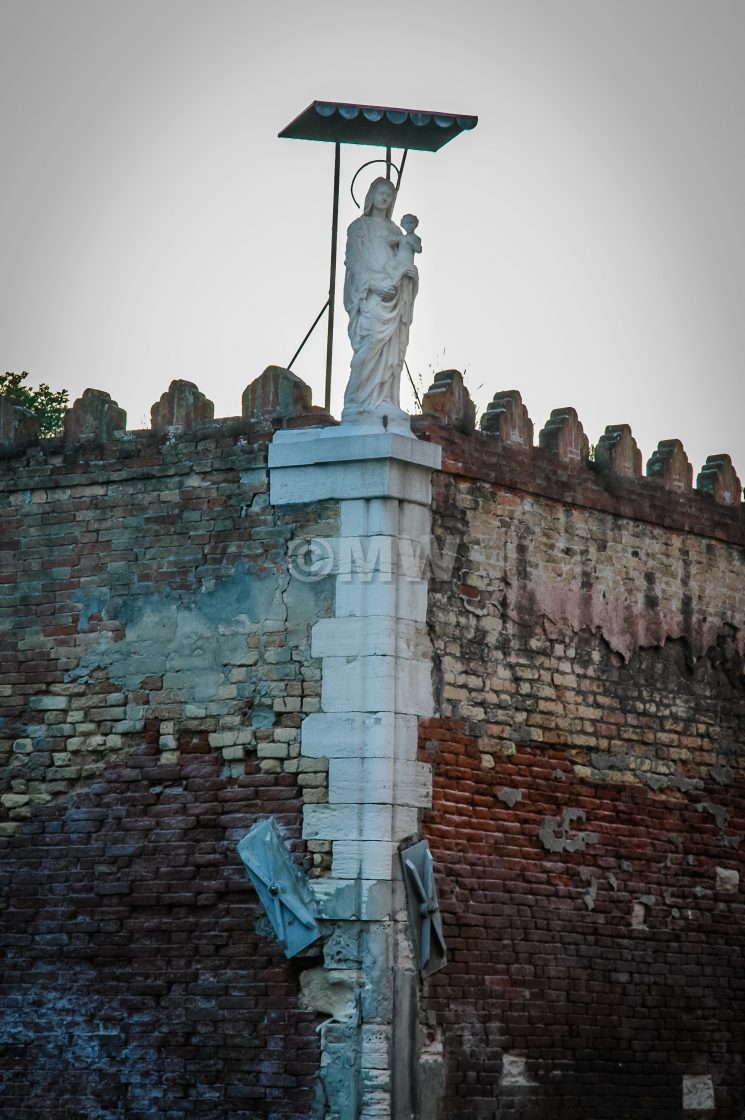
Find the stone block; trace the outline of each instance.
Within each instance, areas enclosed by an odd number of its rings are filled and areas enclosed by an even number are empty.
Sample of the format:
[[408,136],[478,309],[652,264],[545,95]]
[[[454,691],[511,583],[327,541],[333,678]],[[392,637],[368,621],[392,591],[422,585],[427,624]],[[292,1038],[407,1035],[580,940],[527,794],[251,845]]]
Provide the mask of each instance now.
[[405,536],[344,536],[317,538],[298,543],[299,553],[296,557],[296,544],[292,545],[291,556],[301,578],[307,578],[306,572],[317,577],[321,575],[337,575],[347,582],[360,582],[367,585],[374,578],[384,582],[399,576],[408,580],[419,580],[427,575],[430,567],[445,566],[448,560],[447,550],[441,554],[437,543],[427,534],[420,540],[410,540]]
[[501,391],[495,395],[481,418],[480,426],[483,431],[499,437],[504,445],[521,448],[526,450],[533,447],[533,424],[522,401],[521,394],[516,390]]
[[360,758],[334,758],[330,763],[328,782],[329,803],[334,804],[374,803],[393,804],[426,808],[430,806],[432,797],[431,769],[428,764],[387,758],[364,757]]
[[445,425],[469,434],[475,430],[475,406],[464,383],[462,374],[457,370],[445,370],[437,373],[432,384],[422,400],[422,413],[426,415],[434,415]]
[[323,666],[321,704],[324,711],[354,712],[370,712],[393,711],[424,716],[433,714],[433,704],[430,661],[373,655],[369,656],[324,658]]
[[437,541],[425,533],[421,539],[410,539],[404,536],[388,536],[296,537],[291,543],[289,553],[290,574],[302,583],[313,584],[327,576],[336,574],[349,583],[355,582],[368,583],[374,580],[389,581],[399,574],[407,580],[419,581],[430,572],[450,574],[455,554],[452,537],[448,539],[442,552]]
[[565,464],[576,464],[588,462],[589,457],[589,442],[575,409],[571,407],[553,409],[548,420],[539,434],[539,446],[553,453]]
[[361,1029],[361,1069],[369,1069],[388,1070],[390,1066],[390,1054],[392,1038],[392,1029],[388,1026],[373,1024],[364,1024]]
[[303,838],[308,839],[343,840],[378,840],[395,842],[413,834],[417,830],[418,816],[417,808],[376,804],[333,805],[327,804],[305,805],[303,817]]
[[321,619],[312,628],[312,653],[313,657],[354,656],[362,654],[367,656],[380,655],[422,659],[428,656],[428,636],[423,624],[408,620],[391,618],[383,616],[363,617],[348,617]]
[[40,437],[40,421],[35,413],[16,402],[11,396],[3,395],[0,399],[0,459],[20,456],[27,448],[36,444]]
[[302,754],[307,757],[326,758],[345,758],[362,757],[366,755],[410,761],[417,757],[417,715],[406,715],[390,712],[365,713],[359,712],[347,712],[331,713],[319,712],[310,715],[303,721],[301,729]]
[[368,500],[360,499],[342,501],[340,505],[341,522],[340,527],[341,535],[346,537],[387,536],[403,537],[409,540],[417,540],[428,539],[431,531],[431,513],[429,508],[412,502],[401,501],[391,498],[373,498]]
[[[442,454],[439,446],[419,440],[413,434],[381,429],[373,431],[351,423],[322,429],[300,429],[276,432],[269,449],[269,467],[274,468],[360,462],[391,459],[422,468],[436,469],[440,466]],[[383,494],[370,496],[391,497],[395,495]]]
[[621,477],[640,478],[642,473],[642,456],[628,424],[607,426],[596,447],[595,461],[600,469]]
[[393,877],[394,868],[398,853],[398,845],[388,841],[370,841],[353,840],[333,842],[332,874],[335,879],[347,879],[388,880]]
[[[361,580],[366,583],[374,574],[385,579],[393,578],[398,569],[398,558],[395,539],[390,536],[347,536],[339,538],[324,538],[321,543],[321,552],[325,554],[323,562],[330,572],[343,576],[348,580]],[[314,547],[318,548],[320,542],[314,541]]]
[[431,499],[430,471],[413,468],[396,460],[372,459],[363,461],[342,463],[326,463],[315,468],[305,467],[273,468],[270,472],[270,500],[273,505],[295,504],[329,499],[362,498],[389,496],[429,506]]
[[66,442],[75,442],[87,440],[103,443],[111,440],[115,431],[126,430],[127,412],[118,406],[108,393],[101,390],[86,388],[83,393],[66,412],[64,418],[64,434]]
[[246,419],[282,420],[307,414],[313,411],[311,388],[295,374],[288,370],[275,365],[269,365],[262,374],[247,386],[242,395],[242,416]]
[[730,456],[726,454],[708,456],[697,478],[696,485],[697,490],[710,495],[716,502],[726,505],[739,505],[742,500],[742,486],[733,466]]
[[169,388],[151,408],[151,427],[156,431],[165,431],[171,428],[190,430],[202,421],[214,419],[214,404],[201,393],[195,384],[184,380],[173,380]]
[[337,758],[330,760],[328,781],[329,804],[353,804],[366,803],[393,804],[395,776],[398,767],[397,760],[390,757],[364,757],[360,758]]
[[349,424],[319,429],[298,429],[276,432],[269,449],[270,495],[272,504],[291,504],[328,499],[393,498],[414,502],[428,507],[431,499],[430,471],[439,468],[442,454],[439,446],[420,441],[410,434],[387,430],[370,431]]
[[405,574],[393,578],[381,578],[380,574],[374,574],[370,582],[363,582],[357,579],[351,581],[344,577],[336,578],[336,613],[338,617],[351,616],[363,617],[377,615],[422,622],[426,622],[427,606],[427,584],[426,580],[410,579]]

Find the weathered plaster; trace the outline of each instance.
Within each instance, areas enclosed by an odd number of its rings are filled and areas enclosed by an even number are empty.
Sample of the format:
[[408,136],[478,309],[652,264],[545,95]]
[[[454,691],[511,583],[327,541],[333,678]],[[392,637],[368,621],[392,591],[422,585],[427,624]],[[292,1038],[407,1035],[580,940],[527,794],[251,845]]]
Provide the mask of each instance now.
[[597,844],[599,837],[596,832],[576,830],[572,828],[573,822],[585,820],[585,812],[581,808],[567,807],[564,811],[561,818],[555,817],[546,817],[542,823],[539,832],[539,840],[548,851],[557,852],[567,851],[571,852],[584,851],[588,844]]
[[[478,572],[486,592],[503,601],[503,610],[514,619],[545,616],[562,629],[597,631],[627,662],[639,648],[663,645],[667,640],[685,638],[694,657],[699,657],[715,643],[724,626],[736,628],[739,653],[745,653],[745,631],[739,630],[738,604],[743,576],[742,549],[722,543],[709,550],[704,542],[651,525],[623,520],[601,513],[504,493],[496,494],[493,509],[468,511],[468,531],[471,544],[469,565]],[[500,549],[493,551],[494,532],[500,517],[509,518],[509,531],[501,533]]]

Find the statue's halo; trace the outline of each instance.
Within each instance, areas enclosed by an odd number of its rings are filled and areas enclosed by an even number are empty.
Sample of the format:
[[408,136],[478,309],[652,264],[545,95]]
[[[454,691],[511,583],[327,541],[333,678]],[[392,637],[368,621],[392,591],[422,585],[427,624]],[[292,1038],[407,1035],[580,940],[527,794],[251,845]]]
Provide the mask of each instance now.
[[[354,186],[358,176],[365,168],[378,163],[382,163],[396,171],[397,177],[397,183],[400,182],[401,174],[401,169],[391,161],[383,159],[374,159],[362,164],[353,177],[350,188],[351,197],[357,208],[361,210],[361,204],[358,202],[354,192]],[[398,190],[397,184],[393,184],[396,191]],[[376,180],[371,180],[371,184]]]

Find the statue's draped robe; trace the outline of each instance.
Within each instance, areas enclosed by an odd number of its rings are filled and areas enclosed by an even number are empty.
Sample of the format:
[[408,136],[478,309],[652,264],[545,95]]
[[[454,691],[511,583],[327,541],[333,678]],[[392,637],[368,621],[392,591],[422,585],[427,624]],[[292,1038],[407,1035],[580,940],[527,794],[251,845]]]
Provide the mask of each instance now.
[[[389,405],[396,410],[399,406],[399,386],[413,312],[413,304],[418,288],[418,277],[398,276],[395,266],[396,251],[403,234],[390,219],[361,216],[348,226],[344,304],[349,316],[348,332],[354,353],[344,406],[345,413],[382,412]],[[373,288],[385,289],[395,286],[395,294],[389,301],[374,293]]]

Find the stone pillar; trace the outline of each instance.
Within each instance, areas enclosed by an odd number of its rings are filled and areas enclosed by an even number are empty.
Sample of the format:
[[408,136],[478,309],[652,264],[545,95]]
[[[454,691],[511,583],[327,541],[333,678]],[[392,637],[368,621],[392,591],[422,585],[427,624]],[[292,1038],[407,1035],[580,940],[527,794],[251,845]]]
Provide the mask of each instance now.
[[433,714],[431,655],[426,627],[427,591],[426,557],[431,533],[431,472],[440,465],[441,449],[404,433],[345,425],[334,428],[277,432],[269,451],[270,497],[274,504],[293,504],[332,498],[340,501],[341,534],[327,554],[337,573],[335,617],[318,621],[313,630],[313,652],[322,658],[321,712],[307,716],[301,730],[303,756],[329,758],[329,802],[305,806],[303,828],[305,838],[332,842],[331,875],[313,883],[319,916],[335,922],[335,932],[325,948],[327,969],[346,967],[358,977],[357,999],[347,1021],[323,1027],[324,1056],[321,1077],[324,1099],[317,1116],[341,1120],[408,1120],[418,1115],[417,972],[411,953],[398,851],[399,842],[417,832],[420,809],[431,804],[431,768],[416,761],[418,717]]

